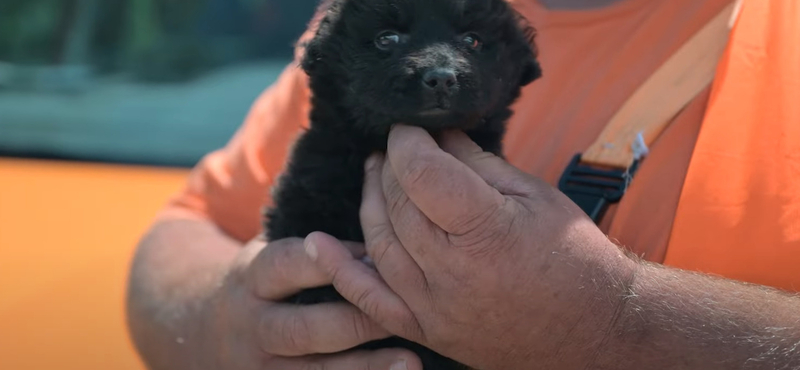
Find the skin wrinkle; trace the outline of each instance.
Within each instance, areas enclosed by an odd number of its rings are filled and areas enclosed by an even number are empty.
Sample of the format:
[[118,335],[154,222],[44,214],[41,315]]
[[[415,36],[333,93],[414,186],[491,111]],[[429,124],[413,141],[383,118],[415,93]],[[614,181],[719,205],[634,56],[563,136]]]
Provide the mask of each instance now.
[[[448,238],[457,240],[463,238],[467,238],[476,234],[480,235],[488,232],[491,233],[491,230],[486,230],[484,226],[489,222],[486,222],[500,215],[503,208],[507,204],[504,198],[504,204],[498,205],[492,205],[492,207],[481,210],[472,214],[467,217],[463,217],[460,219],[453,220],[451,224],[447,227],[451,230],[448,233]],[[466,243],[467,245],[478,243]],[[459,230],[465,230],[462,232]]]
[[385,192],[389,192],[389,196],[387,196],[387,209],[390,214],[395,214],[401,212],[401,210],[411,208],[415,208],[415,206],[411,201],[405,194],[400,186],[397,182],[393,182],[388,185],[389,189]]
[[[460,249],[470,250],[469,255],[478,260],[482,260],[498,253],[503,250],[502,246],[513,245],[521,239],[521,233],[512,233],[516,218],[512,218],[504,223],[508,226],[501,228],[497,226],[488,228],[481,225],[492,224],[486,221],[501,217],[507,213],[500,211],[503,209],[493,209],[483,213],[485,217],[478,216],[476,219],[482,222],[473,222],[476,226],[469,232],[462,234],[447,233],[448,242]],[[483,248],[475,248],[475,246],[483,246]],[[492,246],[487,249],[485,246]]]
[[[383,175],[385,180],[384,194],[389,193],[387,201],[387,208],[389,215],[400,214],[406,214],[410,213],[401,211],[406,208],[410,209],[412,213],[426,221],[422,227],[429,229],[428,231],[435,231],[436,229],[432,223],[418,210],[411,200],[405,193],[396,177],[389,168],[392,166],[386,166]],[[400,235],[396,235],[398,240],[402,242],[403,237]],[[424,248],[421,253],[424,257]],[[439,233],[433,234],[438,237]],[[391,220],[395,222],[400,220]]]
[[[370,240],[380,241],[388,246],[380,248],[381,252],[378,254],[372,253],[373,257],[372,257],[376,265],[381,265],[386,255],[391,247],[387,245],[395,243],[395,238],[389,235],[394,233],[392,229],[387,225],[385,226],[381,225],[382,231],[375,233],[373,237],[370,238]],[[374,227],[373,230],[374,233]],[[380,236],[383,235],[383,237]]]

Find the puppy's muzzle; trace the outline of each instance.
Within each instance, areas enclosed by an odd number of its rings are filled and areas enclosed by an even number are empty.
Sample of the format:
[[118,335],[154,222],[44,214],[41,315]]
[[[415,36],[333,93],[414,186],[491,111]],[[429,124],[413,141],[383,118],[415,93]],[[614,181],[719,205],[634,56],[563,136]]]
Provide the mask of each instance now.
[[432,91],[439,95],[451,96],[457,89],[457,79],[456,74],[452,69],[444,68],[432,68],[423,74],[422,79],[423,86],[427,89]]

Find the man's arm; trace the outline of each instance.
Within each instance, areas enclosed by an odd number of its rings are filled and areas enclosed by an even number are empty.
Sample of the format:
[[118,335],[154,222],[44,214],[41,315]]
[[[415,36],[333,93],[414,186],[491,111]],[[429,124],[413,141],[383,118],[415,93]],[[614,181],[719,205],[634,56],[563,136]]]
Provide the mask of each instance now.
[[[341,352],[365,342],[385,338],[390,334],[348,303],[333,303],[316,307],[299,307],[282,303],[282,299],[303,289],[330,284],[330,280],[304,253],[302,239],[289,239],[271,242],[268,248],[263,242],[254,241],[244,246],[221,233],[212,223],[202,221],[160,221],[141,242],[131,272],[128,306],[129,323],[134,343],[148,366],[152,370],[168,369],[295,370],[317,368],[336,370],[387,370],[392,369],[421,370],[420,360],[409,351],[389,349],[370,352]],[[349,251],[356,258],[363,256],[363,246],[351,245]],[[298,333],[297,328],[306,328],[306,332]]]
[[613,330],[608,334],[606,343],[600,350],[595,369],[770,369],[779,370],[800,369],[800,297],[762,286],[751,285],[656,265],[641,264]]
[[165,220],[156,223],[139,244],[130,274],[127,305],[128,326],[134,343],[145,361],[154,369],[182,369],[198,354],[193,353],[194,344],[186,341],[195,341],[201,333],[191,325],[201,313],[199,309],[209,300],[243,247],[241,243],[225,235],[212,222],[200,220]]

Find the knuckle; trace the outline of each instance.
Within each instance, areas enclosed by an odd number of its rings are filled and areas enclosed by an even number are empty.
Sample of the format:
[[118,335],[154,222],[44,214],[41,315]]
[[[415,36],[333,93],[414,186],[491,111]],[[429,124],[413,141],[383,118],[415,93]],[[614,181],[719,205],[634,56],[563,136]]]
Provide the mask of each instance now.
[[259,344],[262,351],[267,354],[271,354],[276,353],[278,349],[276,345],[277,341],[274,339],[276,332],[269,316],[264,315],[259,319],[257,334],[258,334]]
[[374,298],[375,292],[368,289],[364,289],[356,292],[355,291],[353,303],[363,311],[363,312],[372,317],[376,317],[380,311],[380,307],[377,300]]
[[263,260],[263,255],[267,253],[267,248],[266,246],[256,251],[254,248],[248,246],[237,254],[230,266],[226,274],[226,278],[230,281],[234,281],[239,284],[254,284],[258,279],[259,269],[253,267],[259,265],[262,258]]
[[458,248],[466,252],[473,257],[488,257],[497,253],[512,245],[516,244],[521,235],[519,228],[519,223],[517,217],[513,217],[504,212],[493,212],[484,217],[482,222],[476,223],[469,231],[462,234],[452,234],[447,236],[452,244]]
[[413,315],[403,307],[396,306],[392,304],[382,304],[385,302],[376,298],[377,291],[366,289],[358,292],[354,297],[354,304],[367,316],[362,316],[358,319],[362,321],[357,324],[361,326],[360,330],[362,331],[360,339],[368,339],[366,336],[369,332],[370,325],[369,318],[373,318],[391,327],[395,326],[398,324],[403,325],[409,322],[415,322]]
[[225,272],[221,279],[222,285],[239,286],[250,288],[254,288],[256,283],[258,280],[256,275],[258,271],[254,271],[245,267],[235,265],[234,265]]
[[370,330],[371,325],[370,318],[374,318],[386,325],[387,328],[399,328],[402,334],[406,334],[416,338],[419,331],[419,327],[415,316],[408,308],[403,305],[387,304],[382,304],[382,301],[375,297],[376,292],[371,290],[364,290],[356,294],[354,303],[366,315],[357,315],[354,323],[360,332],[358,338],[365,340],[369,339]]
[[426,188],[437,181],[440,171],[440,165],[434,159],[427,156],[421,155],[410,160],[402,174],[401,179],[405,186],[412,188]]
[[500,211],[500,207],[496,207],[489,207],[462,215],[453,218],[449,225],[449,230],[452,230],[452,234],[458,235],[471,233],[472,232],[480,232],[496,223],[496,219]]
[[373,250],[372,257],[373,261],[376,266],[383,266],[384,264],[390,248],[392,248],[393,238],[391,239],[385,239],[380,242]]
[[284,247],[276,250],[267,262],[267,269],[271,270],[274,274],[275,278],[281,280],[289,277],[289,270],[295,270],[291,267],[298,264],[296,260],[298,255],[293,248],[285,245]]
[[256,269],[257,278],[255,282],[256,292],[259,295],[267,294],[270,286],[274,286],[292,280],[291,271],[296,270],[291,267],[295,258],[290,247],[286,245],[276,245],[275,248],[264,254],[260,264]]
[[387,211],[390,215],[399,213],[404,208],[409,204],[410,200],[399,183],[395,182],[387,186],[385,197],[386,197]]
[[359,341],[366,341],[371,339],[371,329],[370,331],[371,324],[368,318],[363,315],[364,314],[353,313],[351,317],[352,332]]
[[400,328],[402,336],[411,340],[418,343],[428,343],[429,341],[419,322],[415,316],[412,313],[408,312],[398,316],[398,321]]
[[333,280],[333,285],[339,294],[344,297],[349,297],[355,293],[352,292],[357,292],[356,286],[354,280],[344,278],[340,279],[338,273]]
[[371,257],[376,265],[380,265],[389,249],[393,247],[393,244],[397,242],[395,237],[393,228],[387,224],[381,224],[371,228],[366,234],[367,250],[373,252]]
[[278,326],[279,337],[282,341],[282,345],[288,352],[300,354],[307,352],[311,343],[312,335],[308,322],[301,315],[293,315]]
[[389,239],[393,233],[393,231],[390,225],[385,223],[380,223],[365,229],[364,232],[365,239],[365,243],[370,244],[380,243],[387,239]]

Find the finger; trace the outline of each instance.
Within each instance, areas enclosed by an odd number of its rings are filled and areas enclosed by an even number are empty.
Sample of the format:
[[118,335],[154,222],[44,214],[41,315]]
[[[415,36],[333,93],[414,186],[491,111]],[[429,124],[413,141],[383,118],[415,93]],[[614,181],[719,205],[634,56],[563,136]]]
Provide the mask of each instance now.
[[498,190],[503,195],[529,195],[542,187],[549,188],[546,184],[525,174],[501,158],[489,152],[485,152],[482,148],[470,139],[462,130],[449,130],[441,134],[439,142],[442,149],[466,165],[482,178],[486,183]]
[[[303,245],[303,239],[297,238],[291,238],[272,242],[261,250],[251,263],[248,270],[248,275],[256,296],[268,300],[280,300],[297,293],[304,289],[327,285],[331,283],[330,279],[306,254]],[[362,258],[365,254],[363,244],[347,242],[343,244],[354,258]]]
[[398,125],[393,128],[389,136],[388,147],[388,160],[402,188],[415,205],[434,223],[449,233],[458,235],[467,233],[493,216],[504,203],[505,199],[498,191],[487,184],[480,176],[459,160],[440,149],[434,139],[424,129]]
[[356,307],[344,302],[303,305],[280,304],[270,305],[263,314],[258,326],[258,332],[262,350],[267,353],[280,356],[298,356],[319,353],[331,353],[340,352],[370,341],[389,337],[390,333],[373,321]]
[[423,370],[422,364],[419,358],[410,351],[399,349],[384,349],[375,351],[354,351],[336,355],[314,356],[309,356],[301,358],[275,358],[270,360],[265,368],[270,369],[301,370],[314,369],[337,370]]
[[418,294],[423,287],[416,286],[408,283],[413,282],[425,281],[423,272],[406,250],[395,234],[387,209],[387,202],[384,196],[381,177],[386,167],[384,159],[378,156],[367,162],[365,170],[365,178],[360,216],[363,231],[368,252],[373,262],[383,279],[390,288],[406,299],[413,299],[414,293]]
[[411,311],[404,301],[388,286],[377,272],[351,256],[337,239],[322,233],[313,233],[306,238],[306,248],[321,267],[332,278],[334,287],[346,299],[392,333],[408,338],[420,338],[419,326]]
[[428,257],[429,252],[435,249],[431,246],[448,245],[447,234],[440,227],[436,225],[409,199],[390,166],[385,166],[381,179],[385,203],[394,232],[403,247],[423,272],[428,270],[431,266],[438,263],[438,259]]

